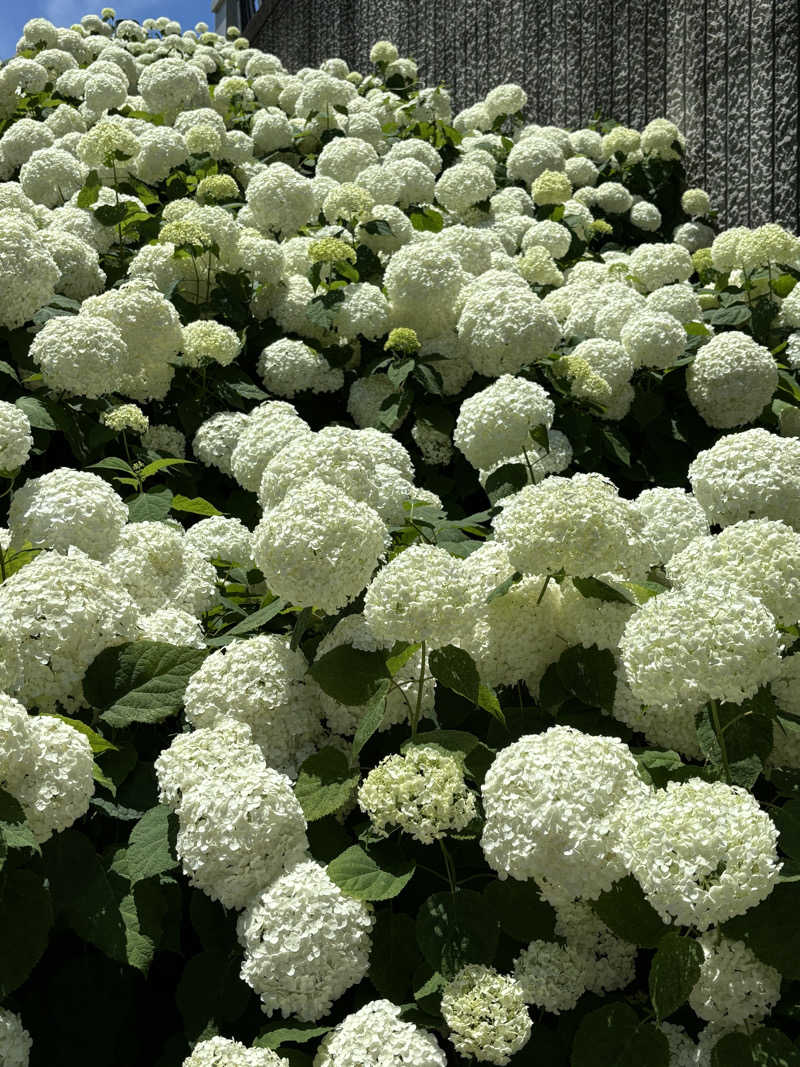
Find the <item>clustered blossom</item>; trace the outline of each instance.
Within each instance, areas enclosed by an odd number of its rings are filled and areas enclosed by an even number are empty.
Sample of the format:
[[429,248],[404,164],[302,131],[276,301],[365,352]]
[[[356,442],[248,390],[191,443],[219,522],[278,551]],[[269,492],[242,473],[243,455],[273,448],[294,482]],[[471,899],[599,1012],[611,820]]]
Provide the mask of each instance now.
[[453,436],[454,443],[475,468],[490,468],[504,459],[516,456],[532,445],[531,431],[540,426],[548,428],[552,425],[554,405],[542,387],[534,383],[508,375],[503,375],[487,388],[465,400],[461,407]]
[[410,1067],[446,1067],[445,1055],[440,1048],[434,1035],[426,1032],[412,1023],[401,1019],[401,1008],[387,1000],[376,1000],[368,1003],[357,1011],[347,1016],[333,1031],[326,1035],[321,1043],[315,1059],[316,1067],[380,1067],[384,1064],[401,1063]]
[[183,1062],[182,1067],[284,1067],[287,1061],[272,1050],[261,1048],[248,1048],[239,1042],[219,1036],[197,1042],[192,1052]]
[[21,467],[27,462],[33,443],[29,419],[20,408],[4,401],[0,401],[0,470],[13,471]]
[[28,1067],[30,1051],[33,1043],[29,1033],[24,1027],[20,1017],[7,1009],[0,1009],[0,1055],[6,1067]]
[[450,1040],[458,1052],[481,1062],[502,1065],[507,1064],[513,1055],[527,1044],[531,1033],[531,1021],[525,1004],[522,987],[514,978],[500,974],[492,968],[479,965],[469,965],[461,970],[446,986],[442,996],[441,1011],[450,1031]]

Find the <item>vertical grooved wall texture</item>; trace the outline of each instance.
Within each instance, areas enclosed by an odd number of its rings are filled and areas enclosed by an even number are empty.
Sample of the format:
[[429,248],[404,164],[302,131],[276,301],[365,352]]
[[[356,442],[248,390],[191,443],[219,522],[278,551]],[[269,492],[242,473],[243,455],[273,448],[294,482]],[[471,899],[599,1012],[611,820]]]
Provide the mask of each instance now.
[[527,118],[535,122],[578,127],[598,113],[638,127],[666,113],[687,135],[689,180],[708,189],[726,225],[758,225],[771,219],[800,231],[800,0],[286,0],[263,0],[270,10],[257,20],[256,45],[280,56],[289,70],[317,64],[330,55],[341,55],[354,69],[369,70],[368,48],[377,39],[389,39],[418,61],[423,82],[448,86],[455,110],[481,99],[491,87],[507,80],[523,84],[529,96]]

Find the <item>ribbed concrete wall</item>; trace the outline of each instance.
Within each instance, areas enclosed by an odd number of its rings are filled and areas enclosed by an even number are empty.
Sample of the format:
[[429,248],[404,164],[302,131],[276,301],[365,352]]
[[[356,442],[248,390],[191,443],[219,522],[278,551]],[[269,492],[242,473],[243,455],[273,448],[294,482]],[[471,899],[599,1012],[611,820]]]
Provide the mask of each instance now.
[[256,45],[279,55],[290,69],[317,64],[327,56],[340,55],[357,69],[368,70],[368,50],[372,41],[386,37],[417,61],[426,84],[445,83],[459,108],[480,98],[494,85],[505,80],[521,83],[529,93],[528,119],[545,124],[580,126],[597,112],[637,127],[664,113],[684,130],[689,142],[689,170],[692,181],[708,189],[728,225],[757,225],[772,219],[800,231],[798,148],[800,61],[800,0],[281,0],[265,0],[251,27]]

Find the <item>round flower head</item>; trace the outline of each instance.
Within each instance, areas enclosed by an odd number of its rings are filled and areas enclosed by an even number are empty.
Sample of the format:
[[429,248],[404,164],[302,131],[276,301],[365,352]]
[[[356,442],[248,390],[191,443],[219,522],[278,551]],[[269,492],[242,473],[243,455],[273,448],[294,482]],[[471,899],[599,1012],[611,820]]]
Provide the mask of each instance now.
[[272,163],[264,170],[256,174],[247,186],[247,203],[259,229],[287,236],[295,233],[316,214],[316,205],[312,183],[284,163]]
[[680,245],[647,243],[636,248],[630,258],[630,272],[648,292],[663,286],[688,280],[694,269],[689,251]]
[[443,172],[436,185],[436,199],[445,210],[456,215],[466,212],[472,206],[488,199],[496,188],[494,176],[488,168],[465,161],[449,168]]
[[[409,704],[417,699],[421,665],[421,651],[416,651],[394,675],[395,684],[387,695],[384,711],[379,730],[385,730],[396,724],[407,722],[409,715]],[[342,617],[331,632],[325,636],[317,647],[316,660],[344,644],[365,652],[388,651],[393,642],[382,642],[376,638],[363,615],[352,614]],[[360,722],[367,710],[367,705],[343,705],[320,689],[318,696],[329,728],[332,732],[347,737],[354,736]],[[435,680],[426,664],[419,718],[428,717],[434,706]]]
[[291,404],[284,401],[268,401],[253,410],[247,418],[247,422],[241,430],[230,455],[230,469],[234,477],[243,488],[257,492],[267,465],[285,446],[299,437],[310,435],[310,429]]
[[166,523],[155,521],[129,523],[122,531],[117,544],[107,561],[109,570],[121,587],[127,589],[143,613],[150,613],[164,607],[178,607],[198,616],[211,605],[216,595],[216,569],[185,541],[182,530]]
[[279,504],[264,515],[253,534],[253,556],[271,591],[297,605],[318,607],[327,612],[336,612],[360,593],[367,585],[386,548],[387,538],[386,527],[377,512],[326,482],[312,478],[286,494]]
[[645,520],[644,536],[655,548],[658,561],[664,564],[696,538],[700,538],[709,533],[709,525],[705,513],[694,496],[679,488],[656,487],[642,491],[633,503]]
[[672,366],[685,350],[687,337],[684,329],[680,322],[669,313],[648,310],[630,317],[622,328],[620,335],[621,343],[636,366],[647,366],[662,369]]
[[448,332],[455,325],[456,317],[454,308],[455,302],[467,278],[456,255],[435,247],[428,242],[404,245],[392,257],[385,271],[384,284],[395,320],[415,330],[421,341]]
[[42,553],[0,585],[0,674],[12,673],[2,686],[29,707],[49,712],[60,702],[69,714],[84,705],[82,682],[87,668],[102,650],[135,637],[138,609],[129,595],[112,581],[106,568],[74,548],[65,555],[50,551]]
[[[28,1067],[30,1051],[32,1047],[32,1040],[29,1033],[25,1029],[20,1018],[9,1010],[0,1008],[0,1057],[6,1067]],[[431,1061],[431,1067],[433,1067],[439,1061]]]
[[101,415],[101,422],[114,432],[123,432],[128,430],[139,435],[146,433],[149,428],[149,419],[137,404],[123,404],[115,407]]
[[598,474],[579,474],[569,478],[553,476],[536,485],[530,485],[503,501],[501,514],[494,519],[495,536],[506,548],[513,566],[524,573],[555,573],[562,570],[571,575],[587,577],[611,573],[633,577],[646,573],[654,555],[653,547],[644,536],[645,522],[632,503],[620,497],[611,482]]
[[211,727],[226,717],[241,720],[251,727],[253,741],[260,746],[268,765],[293,777],[303,760],[315,750],[322,737],[321,716],[316,687],[306,676],[307,663],[300,650],[291,650],[287,641],[280,635],[266,634],[235,642],[211,654],[190,680],[186,690],[185,701],[187,719],[197,727]]
[[238,939],[245,950],[240,976],[261,998],[263,1010],[268,1016],[279,1010],[282,1016],[296,1015],[300,1021],[315,1021],[328,1013],[334,1001],[366,975],[369,964],[372,918],[368,906],[343,894],[318,863],[311,861],[298,864],[254,898],[237,922]]
[[564,169],[564,155],[559,145],[549,138],[533,135],[519,141],[511,149],[507,158],[507,176],[515,181],[522,180],[529,186],[545,171],[560,171]]
[[534,222],[526,231],[521,243],[521,248],[523,252],[529,251],[531,247],[541,246],[545,248],[554,259],[560,259],[567,255],[572,239],[570,231],[562,224],[549,220]]
[[563,274],[558,270],[552,257],[543,247],[534,245],[516,262],[520,273],[530,284],[544,286],[560,286],[563,282]]
[[183,791],[178,811],[179,821],[176,850],[184,871],[191,883],[228,908],[242,909],[266,886],[307,856],[307,843],[303,813],[286,776],[264,766],[242,768],[229,761],[219,772],[212,771],[201,785]]
[[248,424],[248,416],[240,412],[218,412],[200,425],[192,442],[192,448],[195,456],[206,466],[214,466],[224,474],[231,474],[231,456],[243,430]]
[[511,83],[497,85],[487,93],[484,104],[491,123],[500,116],[512,115],[523,111],[527,103],[527,94],[521,86]]
[[616,182],[603,182],[594,191],[594,203],[608,214],[621,214],[629,211],[633,203],[632,196],[624,186]]
[[556,726],[539,735],[528,735],[499,752],[486,776],[482,790],[486,820],[481,844],[488,863],[504,878],[510,875],[519,880],[533,878],[548,885],[548,892],[559,899],[596,898],[627,872],[618,851],[618,825],[621,813],[640,803],[649,790],[638,776],[636,760],[625,745],[615,738],[587,735],[567,726]]
[[375,204],[375,198],[369,189],[353,182],[345,182],[331,189],[325,197],[322,204],[322,211],[327,222],[332,225],[342,222],[349,224],[365,221]]
[[340,389],[345,379],[342,370],[329,364],[326,358],[302,341],[288,338],[281,338],[263,349],[259,358],[257,368],[266,389],[272,394],[283,397],[293,397],[299,392],[310,391],[314,393],[332,392]]
[[142,445],[148,449],[155,451],[168,458],[184,458],[186,442],[184,435],[174,427],[167,424],[154,424],[149,426],[142,436]]
[[642,704],[687,703],[693,701],[719,700],[739,704],[778,674],[782,642],[774,618],[763,604],[752,595],[734,586],[693,585],[673,590],[648,600],[629,621],[620,642],[620,651],[630,687]]
[[766,898],[776,882],[780,867],[776,852],[777,829],[752,795],[741,788],[694,778],[684,782],[669,782],[666,788],[641,797],[637,805],[627,808],[621,831],[621,850],[627,867],[636,878],[649,902],[664,920],[704,930],[745,912]]
[[721,437],[710,449],[700,452],[689,468],[688,475],[696,498],[705,512],[710,523],[725,526],[750,518],[767,518],[781,520],[800,531],[800,440],[781,437],[759,428]]
[[385,837],[387,826],[396,826],[423,844],[429,844],[455,831],[463,830],[477,815],[475,797],[465,784],[462,764],[457,757],[435,745],[412,746],[404,755],[396,754],[387,757],[367,775],[358,792],[358,804],[369,817],[374,829]]
[[14,493],[9,511],[9,522],[13,543],[20,545],[29,542],[34,546],[54,549],[63,553],[72,545],[96,559],[106,559],[118,542],[120,534],[128,519],[128,509],[111,485],[95,474],[59,467],[39,477],[30,479]]
[[87,812],[94,789],[92,749],[85,735],[59,719],[49,715],[42,715],[28,719],[26,762],[9,775],[6,787],[23,808],[28,826],[39,844],[45,842],[56,832],[66,829]]
[[205,639],[199,621],[189,613],[180,608],[163,608],[142,617],[138,620],[138,635],[140,639],[199,649],[206,649]]
[[500,974],[492,968],[473,963],[461,969],[445,987],[441,1003],[442,1015],[450,1030],[449,1039],[460,1055],[475,1058],[478,1062],[505,1065],[528,1042],[531,1031],[531,1023],[520,984],[513,978]]
[[551,1013],[557,1014],[573,1009],[586,987],[586,957],[573,946],[539,940],[533,940],[514,961],[514,975],[522,990],[526,1003],[535,1005]]
[[686,213],[695,217],[701,217],[707,215],[711,209],[711,205],[709,196],[707,192],[700,188],[689,188],[683,193],[681,199],[681,206]]
[[[366,377],[358,378],[352,383],[348,393],[347,410],[358,428],[379,428],[386,424],[388,413],[383,408],[384,401],[397,392],[396,386],[392,383],[387,374],[377,372]],[[391,430],[396,430],[403,422],[405,417],[401,412],[401,417],[390,422]]]
[[541,385],[508,375],[503,375],[488,387],[465,400],[461,406],[453,437],[454,443],[475,468],[491,468],[504,459],[518,455],[533,445],[531,430],[541,426],[548,428],[552,425],[554,404]]
[[199,366],[211,362],[215,362],[226,367],[235,360],[241,351],[242,343],[237,333],[231,328],[213,320],[197,320],[182,327],[182,350],[184,363],[189,366]]
[[61,316],[48,320],[36,336],[30,349],[31,359],[40,366],[44,380],[51,388],[75,395],[93,398],[116,391],[128,360],[128,348],[119,329],[111,322],[90,314],[81,314],[73,317]]
[[634,203],[630,210],[630,222],[639,229],[648,232],[653,232],[660,227],[662,220],[662,216],[660,211],[657,206],[644,200],[641,200]]
[[780,997],[781,975],[777,970],[761,961],[744,942],[708,934],[700,939],[704,956],[699,978],[689,996],[689,1004],[698,1017],[711,1023],[720,1024],[727,1030],[744,1025],[756,1025],[770,1013]]
[[729,428],[755,421],[771,399],[778,384],[778,369],[770,350],[736,330],[718,334],[700,348],[687,371],[687,394],[692,404],[709,425],[718,428]]
[[387,1000],[374,1000],[348,1016],[323,1038],[314,1061],[315,1067],[388,1067],[392,1064],[402,1064],[406,1067],[446,1067],[446,1059],[434,1036],[411,1023],[401,1020],[401,1008]]
[[10,403],[0,400],[0,471],[14,471],[21,467],[27,462],[33,443],[29,419],[21,409]]
[[220,516],[211,516],[196,523],[186,532],[185,543],[193,548],[204,558],[210,561],[220,560],[239,564],[246,567],[252,565],[251,533],[239,519]]
[[245,723],[231,719],[222,719],[216,727],[199,729],[176,735],[169,746],[162,751],[154,763],[159,789],[159,800],[175,811],[181,807],[183,796],[213,777],[225,778],[229,769],[248,773],[254,777],[264,766],[264,758],[258,746],[253,743],[250,728]]
[[415,544],[401,552],[379,571],[369,587],[365,598],[364,615],[376,638],[391,643],[397,641],[426,642],[431,649],[449,644],[463,629],[465,614],[469,610],[470,592],[467,573],[463,561],[436,546]]
[[590,906],[582,901],[560,902],[556,907],[557,921],[554,929],[557,936],[565,939],[568,946],[574,949],[581,955],[586,989],[597,994],[624,988],[632,982],[635,976],[636,946],[616,936],[596,915]]
[[526,285],[525,289],[478,288],[465,302],[458,321],[458,335],[464,346],[464,353],[477,373],[490,377],[499,377],[504,374],[515,374],[524,366],[549,354],[561,338],[561,331],[553,314]]
[[800,575],[796,564],[800,556],[800,534],[782,522],[763,519],[742,521],[726,528],[717,536],[698,536],[672,558],[667,566],[667,575],[675,585],[708,582],[724,588],[729,585],[752,595],[762,602],[780,624],[790,625],[800,619]]
[[264,1048],[248,1048],[239,1042],[218,1036],[197,1042],[191,1054],[183,1062],[182,1067],[285,1067],[287,1061],[275,1052]]

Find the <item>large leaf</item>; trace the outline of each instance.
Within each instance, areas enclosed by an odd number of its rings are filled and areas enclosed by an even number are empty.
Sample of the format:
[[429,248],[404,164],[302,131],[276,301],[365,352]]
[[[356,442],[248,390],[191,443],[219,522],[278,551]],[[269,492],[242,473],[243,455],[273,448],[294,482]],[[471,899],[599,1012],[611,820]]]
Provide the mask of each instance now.
[[329,1032],[333,1028],[329,1026],[318,1026],[312,1023],[304,1024],[300,1023],[291,1027],[279,1026],[272,1030],[267,1031],[254,1040],[253,1048],[262,1048],[274,1050],[278,1049],[285,1043],[303,1044],[322,1036]]
[[749,1033],[736,1032],[724,1034],[711,1050],[711,1067],[800,1067],[800,1051],[787,1035],[774,1028],[761,1028]]
[[128,502],[129,521],[133,522],[154,521],[161,521],[169,515],[173,498],[171,490],[165,487],[159,487],[139,494]]
[[174,854],[177,831],[177,819],[164,804],[159,804],[152,808],[136,823],[131,832],[125,857],[125,873],[133,886],[138,882],[174,869],[178,862]]
[[477,667],[470,654],[454,645],[448,645],[432,651],[429,656],[429,663],[432,674],[440,684],[464,697],[487,711],[500,722],[504,722],[504,717],[495,693],[492,689],[481,682]]
[[800,924],[796,921],[800,907],[800,884],[796,882],[777,884],[765,900],[745,914],[728,920],[722,928],[726,936],[743,942],[764,962],[774,967],[787,978],[800,979]]
[[470,963],[492,964],[498,943],[499,923],[496,917],[487,913],[486,902],[482,895],[470,890],[459,889],[453,894],[446,892],[434,894],[423,903],[417,917],[417,943],[429,967],[450,979],[464,966]]
[[295,793],[307,821],[315,821],[340,810],[352,797],[358,784],[359,778],[358,774],[353,775],[346,757],[340,750],[332,747],[325,747],[305,760],[301,767],[294,787]]
[[364,705],[374,696],[382,680],[390,677],[386,662],[386,653],[362,651],[349,645],[340,645],[319,658],[309,667],[309,673],[327,694],[343,704],[350,706]]
[[617,936],[640,947],[656,947],[669,928],[645,898],[639,884],[633,876],[629,875],[615,884],[595,900],[589,902],[595,912]]
[[0,998],[4,998],[22,985],[46,949],[53,918],[50,895],[40,875],[31,870],[18,869],[10,872],[4,879],[0,901]]
[[359,900],[374,901],[391,899],[400,893],[414,875],[415,863],[398,855],[391,855],[389,850],[373,850],[369,854],[360,846],[354,845],[330,862],[327,869],[328,875],[346,894]]
[[364,746],[374,733],[379,730],[385,713],[386,699],[390,686],[390,680],[382,679],[378,684],[377,688],[366,704],[364,713],[358,724],[353,741],[351,757],[352,763],[356,764]]
[[18,848],[30,848],[38,852],[39,846],[26,820],[25,813],[16,798],[0,787],[0,842],[3,846],[0,850],[0,868],[2,866],[6,850]]
[[698,941],[671,930],[661,940],[650,967],[649,980],[650,997],[658,1020],[665,1019],[685,1003],[698,980],[704,952]]
[[494,880],[484,889],[483,896],[486,901],[488,914],[496,918],[502,931],[517,941],[525,943],[535,940],[553,940],[556,917],[555,909],[541,897],[539,889],[533,881],[521,882],[509,878],[503,881]]
[[182,708],[185,689],[189,679],[200,667],[206,655],[205,650],[175,646],[155,641],[137,641],[105,649],[91,664],[84,679],[84,691],[91,704],[102,711],[101,718],[112,726],[123,727],[135,722],[156,723],[178,713]]
[[610,1003],[583,1017],[575,1035],[572,1052],[571,1067],[597,1067],[601,1064],[605,1067],[669,1067],[670,1059],[669,1047],[666,1037],[654,1024],[642,1021],[628,1004]]
[[616,665],[613,653],[606,649],[602,650],[596,647],[573,646],[562,653],[556,666],[558,678],[566,690],[584,704],[610,711],[613,706],[616,684]]

